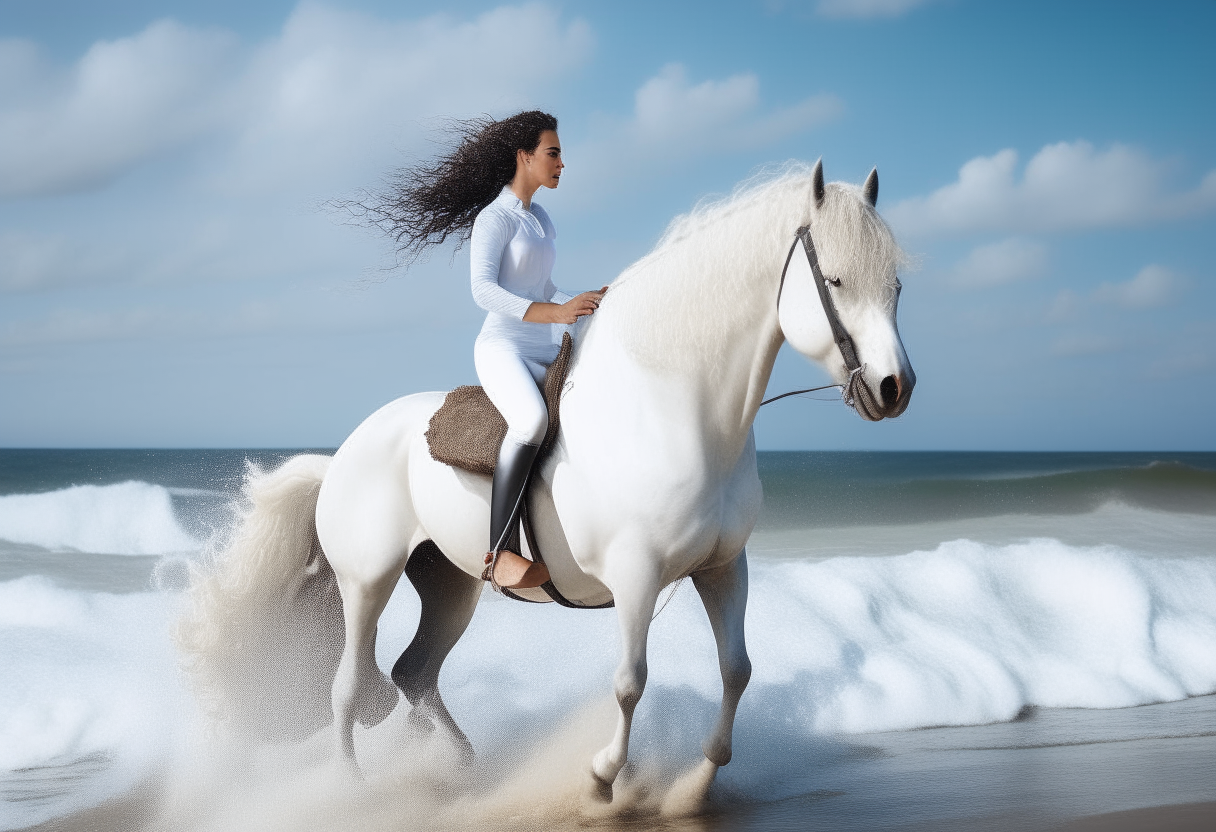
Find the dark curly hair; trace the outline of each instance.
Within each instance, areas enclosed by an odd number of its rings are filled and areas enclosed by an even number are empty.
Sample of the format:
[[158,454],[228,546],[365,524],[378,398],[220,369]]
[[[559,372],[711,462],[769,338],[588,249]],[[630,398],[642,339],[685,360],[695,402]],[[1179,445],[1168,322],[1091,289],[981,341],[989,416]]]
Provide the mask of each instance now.
[[357,223],[380,229],[394,240],[400,264],[407,267],[421,257],[427,249],[443,244],[451,235],[457,236],[457,250],[469,239],[476,215],[494,200],[515,175],[517,151],[535,152],[545,130],[557,131],[557,118],[541,111],[527,111],[499,120],[488,117],[449,121],[448,132],[459,141],[455,150],[433,161],[399,169],[386,176],[383,190],[362,192],[356,199],[332,201],[331,206],[347,211]]

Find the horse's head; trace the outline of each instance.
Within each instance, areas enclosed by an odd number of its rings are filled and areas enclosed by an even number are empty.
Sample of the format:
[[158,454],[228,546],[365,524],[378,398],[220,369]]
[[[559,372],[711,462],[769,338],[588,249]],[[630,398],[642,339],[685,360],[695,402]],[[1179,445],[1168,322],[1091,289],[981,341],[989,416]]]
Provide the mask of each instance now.
[[878,191],[877,170],[873,170],[861,188],[841,183],[824,184],[821,160],[813,168],[805,232],[799,235],[788,260],[778,300],[779,323],[785,339],[803,355],[825,367],[837,382],[845,386],[845,397],[863,418],[873,421],[898,416],[907,408],[916,379],[897,330],[896,316],[900,285],[896,271],[903,256],[890,230],[875,209]]

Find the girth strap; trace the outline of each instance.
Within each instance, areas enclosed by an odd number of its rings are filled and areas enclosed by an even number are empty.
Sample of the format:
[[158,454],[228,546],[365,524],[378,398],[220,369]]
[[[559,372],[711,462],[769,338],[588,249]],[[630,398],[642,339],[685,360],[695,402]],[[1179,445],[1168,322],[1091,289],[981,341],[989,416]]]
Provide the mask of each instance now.
[[[584,605],[575,603],[565,598],[551,580],[541,585],[541,589],[555,602],[561,606],[576,609],[607,609],[615,606],[614,599],[599,605]],[[536,563],[544,563],[544,559],[537,543],[527,506],[526,499],[521,511],[520,522],[527,540],[529,549]],[[512,599],[529,603],[543,604],[547,602],[524,597],[505,587],[500,588],[503,595]]]
[[[561,594],[551,579],[540,586],[550,598],[561,606],[576,609],[607,609],[615,606],[614,599],[600,605],[586,605],[574,603]],[[521,523],[531,553],[536,561],[540,563],[544,562],[543,556],[537,543],[526,501],[521,514]],[[512,593],[512,597],[522,600],[530,600],[517,596]],[[509,592],[505,588],[504,593]]]

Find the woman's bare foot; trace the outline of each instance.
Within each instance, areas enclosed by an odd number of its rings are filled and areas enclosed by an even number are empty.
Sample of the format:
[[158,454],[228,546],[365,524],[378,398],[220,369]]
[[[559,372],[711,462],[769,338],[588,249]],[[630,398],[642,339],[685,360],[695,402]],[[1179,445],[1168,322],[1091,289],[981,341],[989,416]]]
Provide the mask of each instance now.
[[[504,549],[499,551],[497,561],[494,566],[494,579],[498,586],[509,589],[520,589],[537,587],[550,580],[548,569],[543,563],[536,563],[508,550]],[[491,552],[485,555],[485,563],[490,564],[493,558]],[[483,579],[489,580],[489,567],[483,574]]]

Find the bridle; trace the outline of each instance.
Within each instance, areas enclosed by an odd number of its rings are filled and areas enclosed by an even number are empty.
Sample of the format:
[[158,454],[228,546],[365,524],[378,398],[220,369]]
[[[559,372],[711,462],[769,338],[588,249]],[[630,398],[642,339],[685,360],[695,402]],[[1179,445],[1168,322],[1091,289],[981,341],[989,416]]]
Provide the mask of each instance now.
[[842,388],[842,397],[847,405],[854,406],[854,392],[858,376],[865,368],[859,362],[853,340],[844,326],[828,288],[829,284],[839,286],[840,280],[825,278],[820,267],[809,224],[797,229],[795,239],[790,248],[782,271],[777,300],[779,305],[787,273],[799,241],[801,241],[812,273],[824,313],[827,318],[835,343],[840,351],[849,374],[845,384],[834,384],[788,392],[761,402],[761,406],[789,396],[838,387]]

